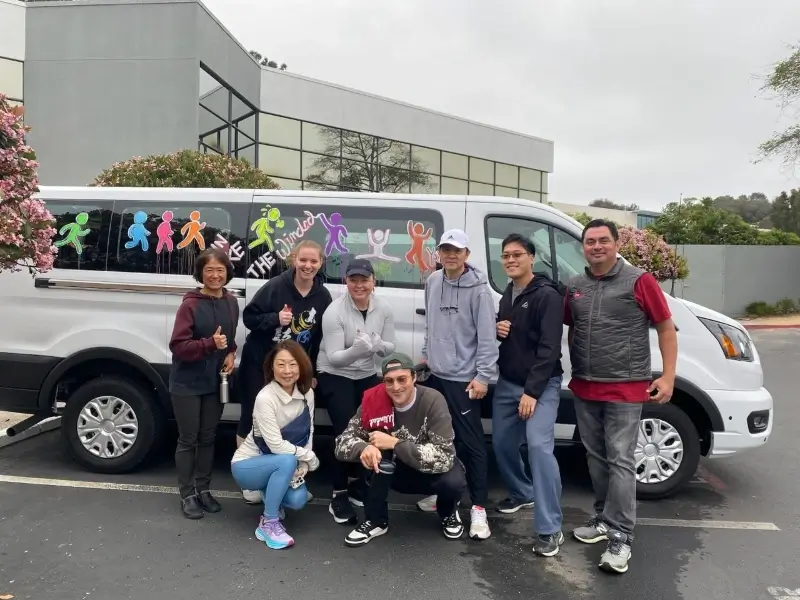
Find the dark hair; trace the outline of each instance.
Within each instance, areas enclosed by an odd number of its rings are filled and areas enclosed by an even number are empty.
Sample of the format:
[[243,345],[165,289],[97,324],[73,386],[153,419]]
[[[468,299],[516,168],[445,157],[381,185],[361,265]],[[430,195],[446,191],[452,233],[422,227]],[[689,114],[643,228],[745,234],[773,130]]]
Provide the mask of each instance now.
[[313,368],[310,359],[301,345],[295,341],[291,340],[284,340],[277,343],[267,356],[264,363],[263,368],[265,379],[265,384],[269,384],[275,379],[273,364],[278,353],[285,350],[297,361],[299,368],[299,377],[296,384],[300,392],[305,395],[312,388],[313,374]]
[[528,253],[535,256],[536,252],[534,244],[530,240],[529,238],[517,233],[511,233],[503,239],[501,246],[501,251],[504,250],[507,245],[514,243],[521,245]]
[[199,283],[203,284],[203,271],[205,267],[213,258],[225,266],[227,274],[225,284],[226,285],[234,278],[234,269],[231,261],[227,253],[215,247],[212,247],[205,250],[196,257],[193,276]]
[[580,239],[585,240],[587,230],[594,228],[607,227],[615,241],[619,241],[619,233],[616,224],[612,221],[600,218],[591,220],[584,228]]

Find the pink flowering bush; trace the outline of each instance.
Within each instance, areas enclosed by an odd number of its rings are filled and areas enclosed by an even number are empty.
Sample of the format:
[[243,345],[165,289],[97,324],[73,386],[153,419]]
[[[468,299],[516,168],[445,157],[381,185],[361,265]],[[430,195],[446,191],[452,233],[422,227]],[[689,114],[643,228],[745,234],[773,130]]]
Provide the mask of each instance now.
[[279,187],[268,176],[245,160],[214,154],[205,154],[191,150],[183,150],[176,153],[143,157],[135,157],[126,161],[116,163],[99,174],[91,184],[95,186],[118,187],[166,187],[189,188],[242,188],[275,189]]
[[677,254],[657,233],[648,229],[634,229],[630,227],[619,227],[620,241],[620,254],[631,264],[649,272],[660,282],[675,279],[685,279],[688,275],[688,267],[685,259]]
[[32,197],[39,190],[36,170],[38,166],[33,149],[25,143],[24,134],[31,129],[23,125],[22,119],[23,109],[9,104],[4,94],[0,93],[0,271],[20,271],[27,268],[31,273],[46,272],[52,268],[57,249],[51,242],[56,232],[53,217],[41,201]]

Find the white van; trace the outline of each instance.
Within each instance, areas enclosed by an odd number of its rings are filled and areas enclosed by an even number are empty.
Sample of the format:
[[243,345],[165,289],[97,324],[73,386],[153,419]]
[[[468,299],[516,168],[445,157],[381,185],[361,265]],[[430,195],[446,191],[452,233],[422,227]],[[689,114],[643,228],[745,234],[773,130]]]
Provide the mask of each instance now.
[[[466,229],[472,244],[470,262],[487,272],[497,303],[507,282],[500,263],[501,240],[512,231],[531,237],[537,249],[535,270],[543,270],[562,282],[584,269],[580,224],[554,208],[524,200],[488,197],[259,190],[69,187],[43,187],[39,195],[57,219],[59,253],[53,271],[33,277],[27,273],[1,274],[0,311],[0,409],[35,414],[23,428],[56,412],[62,415],[62,434],[68,452],[88,470],[117,474],[135,469],[157,446],[171,412],[167,383],[171,356],[168,345],[175,313],[184,293],[197,285],[190,274],[201,247],[213,244],[228,250],[237,275],[228,286],[243,307],[264,282],[284,270],[282,259],[299,240],[312,238],[328,250],[324,273],[334,298],[345,292],[340,280],[345,262],[355,256],[370,256],[377,270],[377,292],[394,310],[399,351],[419,358],[425,329],[424,280],[435,263],[435,244],[444,229]],[[664,497],[691,480],[701,456],[725,456],[765,444],[772,430],[773,399],[763,385],[762,366],[750,336],[736,321],[698,305],[666,296],[678,328],[679,352],[675,393],[671,403],[644,407],[637,454],[638,491],[641,498]],[[568,384],[570,369],[565,330],[563,349],[564,382],[556,434],[559,442],[579,442]],[[343,226],[345,254],[333,244],[326,247],[328,227]],[[651,336],[654,378],[662,368],[655,329]],[[491,392],[483,404],[486,432],[490,435]],[[228,404],[223,419],[237,421],[240,406]],[[323,406],[316,415],[322,431],[329,422]],[[240,324],[236,341],[241,350],[247,331]],[[134,224],[143,226],[150,235],[136,238]]]

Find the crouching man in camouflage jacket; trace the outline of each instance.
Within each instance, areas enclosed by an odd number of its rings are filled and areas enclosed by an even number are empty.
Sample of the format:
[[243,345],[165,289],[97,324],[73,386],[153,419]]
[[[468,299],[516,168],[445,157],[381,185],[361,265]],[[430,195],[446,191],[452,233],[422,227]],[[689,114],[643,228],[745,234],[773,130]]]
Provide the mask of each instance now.
[[393,354],[382,362],[383,382],[365,392],[360,406],[342,434],[336,438],[335,453],[338,460],[348,462],[360,462],[368,472],[369,487],[364,504],[365,520],[345,537],[347,546],[361,546],[388,532],[388,496],[390,489],[407,494],[437,494],[437,508],[443,534],[447,539],[459,539],[465,532],[458,511],[458,504],[467,487],[464,467],[455,457],[454,434],[450,414],[444,397],[437,391],[417,384],[413,361],[405,354]]

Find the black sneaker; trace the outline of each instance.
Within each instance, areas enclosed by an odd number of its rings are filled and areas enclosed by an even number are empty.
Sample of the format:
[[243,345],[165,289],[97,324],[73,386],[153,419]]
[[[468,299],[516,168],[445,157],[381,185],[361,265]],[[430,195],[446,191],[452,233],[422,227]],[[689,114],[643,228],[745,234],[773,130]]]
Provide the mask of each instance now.
[[353,530],[346,536],[345,541],[346,545],[353,547],[366,544],[376,537],[386,534],[388,530],[388,523],[377,523],[373,524],[371,521],[367,520]]
[[563,532],[559,531],[557,534],[537,535],[534,544],[533,550],[535,554],[548,557],[555,556],[559,551],[559,547],[563,544],[565,540]]
[[349,500],[347,492],[342,492],[334,496],[329,506],[329,512],[337,523],[345,525],[348,524],[354,524],[358,521],[357,516]]
[[442,520],[441,525],[443,533],[446,538],[455,540],[461,538],[464,532],[464,527],[457,507],[456,510],[449,516]]
[[200,503],[204,511],[211,513],[216,513],[221,511],[222,507],[220,503],[213,497],[210,491],[203,491],[199,493],[199,497]]
[[349,483],[347,487],[347,493],[349,501],[353,506],[362,507],[364,506],[364,500],[366,493],[365,486],[366,488],[366,482],[362,477]]
[[204,514],[203,508],[197,495],[191,495],[181,500],[182,506],[182,512],[186,518],[194,520],[203,518]]
[[520,501],[510,498],[506,498],[497,504],[496,511],[501,513],[508,514],[516,513],[518,511],[523,508],[534,507],[534,501]]

